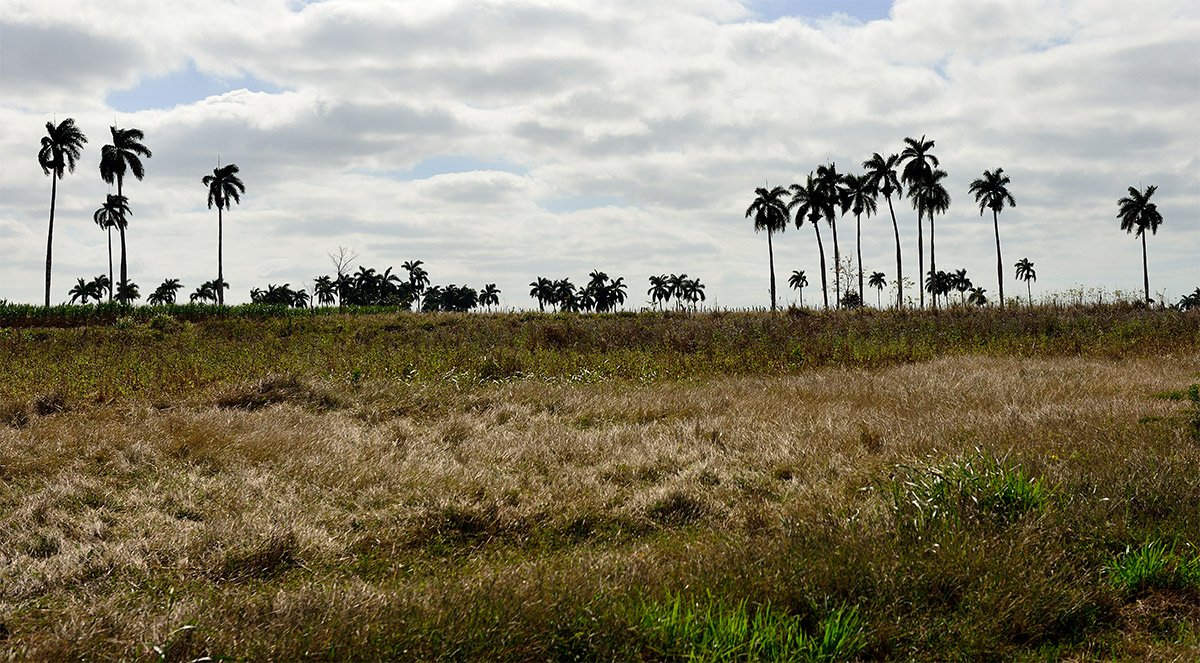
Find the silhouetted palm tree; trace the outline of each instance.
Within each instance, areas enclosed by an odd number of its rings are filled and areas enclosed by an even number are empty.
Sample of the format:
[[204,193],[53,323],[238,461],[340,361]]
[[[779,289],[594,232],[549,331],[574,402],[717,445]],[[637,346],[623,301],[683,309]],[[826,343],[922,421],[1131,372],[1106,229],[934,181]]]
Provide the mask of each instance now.
[[770,189],[760,187],[755,189],[756,197],[747,209],[745,215],[747,219],[753,215],[755,233],[766,229],[768,237],[771,303],[771,310],[776,311],[776,284],[773,257],[772,235],[776,232],[784,232],[789,218],[788,207],[781,198],[788,192],[782,187],[778,186]]
[[870,175],[856,175],[848,174],[843,177],[844,189],[842,200],[843,214],[847,211],[853,212],[856,218],[856,236],[859,294],[864,293],[864,277],[861,250],[861,217],[864,212],[869,217],[875,214],[877,210],[877,203],[876,199],[878,192],[873,185]]
[[[906,146],[899,156],[899,163],[905,162],[901,177],[901,181],[910,188],[909,197],[912,198],[911,187],[918,182],[928,178],[935,167],[939,166],[939,160],[929,152],[935,146],[935,141],[926,141],[924,134],[918,141],[906,136],[904,140]],[[925,274],[923,246],[923,218],[925,210],[921,207],[918,199],[912,199],[914,206],[918,212],[918,236],[919,274]],[[924,307],[924,292],[919,286],[920,306]]]
[[677,275],[671,273],[667,278],[667,284],[671,294],[677,301],[677,308],[681,310],[684,308],[685,294],[685,287],[687,280],[687,273]]
[[838,173],[834,163],[817,167],[816,176],[823,196],[832,203],[829,213],[825,214],[826,219],[830,226],[833,234],[835,255],[835,305],[841,308],[841,292],[840,288],[841,270],[840,252],[836,222],[837,218],[836,208],[841,205],[844,192],[843,180],[844,176]]
[[966,301],[966,292],[973,287],[973,283],[967,276],[967,270],[963,268],[954,271],[951,275],[951,287],[960,293],[961,302],[965,305]]
[[[208,188],[207,208],[212,209],[215,202],[218,210],[218,281],[224,284],[223,271],[223,210],[230,209],[230,203],[240,203],[240,195],[245,193],[245,188],[243,183],[237,175],[240,169],[234,164],[214,168],[212,175],[207,175],[202,178],[202,184]],[[218,297],[218,305],[223,306],[223,289],[218,289],[216,293]]]
[[[123,180],[127,170],[140,182],[145,176],[144,167],[140,157],[151,158],[153,153],[140,142],[145,138],[143,132],[137,129],[121,129],[111,126],[112,143],[102,147],[99,168],[102,179],[109,184],[117,183],[117,196],[123,196]],[[125,228],[128,223],[123,223],[118,227],[121,243],[121,260],[120,283],[124,283],[128,279]]]
[[706,299],[705,294],[705,286],[701,283],[699,279],[685,279],[682,285],[682,299],[691,303],[693,312],[696,309],[697,303]]
[[320,305],[328,306],[335,303],[337,288],[332,277],[328,275],[323,275],[314,279],[314,293]]
[[1024,280],[1027,285],[1027,295],[1030,307],[1032,307],[1032,301],[1030,285],[1030,281],[1036,281],[1036,273],[1034,269],[1034,263],[1027,258],[1023,258],[1015,264],[1015,277],[1020,280]]
[[152,305],[160,305],[175,304],[176,300],[176,293],[182,286],[178,279],[171,278],[163,281],[148,298],[147,302]]
[[1200,287],[1197,287],[1192,293],[1182,296],[1180,301],[1177,305],[1180,310],[1187,311],[1194,309],[1200,309]]
[[985,170],[981,178],[976,179],[970,184],[969,193],[973,193],[979,206],[981,217],[985,209],[992,209],[993,215],[997,255],[997,273],[999,288],[1000,309],[1004,308],[1003,275],[1000,238],[998,228],[998,213],[1002,211],[1006,205],[1015,207],[1015,200],[1006,188],[1011,179],[1004,175],[1002,168],[997,168],[994,172]]
[[97,303],[100,303],[100,298],[107,294],[111,301],[113,286],[110,277],[103,274],[100,274],[89,283],[89,287],[93,288],[97,295]]
[[1118,202],[1119,208],[1118,217],[1121,222],[1121,229],[1142,237],[1144,283],[1146,304],[1150,303],[1146,246],[1146,229],[1150,230],[1152,234],[1156,234],[1158,228],[1163,222],[1163,218],[1158,211],[1155,203],[1151,203],[1150,199],[1158,188],[1152,185],[1142,192],[1133,187],[1128,187],[1128,196],[1121,198]]
[[202,303],[209,302],[214,304],[218,301],[218,297],[216,293],[216,281],[209,281],[198,286],[194,292],[189,297],[189,302],[194,303],[198,301]]
[[[914,182],[909,185],[908,196],[930,222],[930,273],[936,273],[935,244],[935,228],[934,219],[936,214],[947,212],[952,198],[941,182],[948,176],[945,170],[935,169],[925,175],[923,179]],[[938,291],[934,290],[933,295],[933,306],[936,310]]]
[[479,292],[478,300],[478,304],[486,306],[490,312],[492,305],[498,305],[498,296],[501,292],[493,282],[492,284],[486,284],[483,289]]
[[970,290],[970,294],[968,298],[968,302],[978,307],[984,306],[987,304],[986,289],[982,287],[972,287]]
[[423,261],[419,260],[410,260],[403,263],[401,267],[409,273],[409,282],[412,287],[416,304],[415,311],[421,311],[420,302],[421,296],[430,282],[428,273],[423,267]]
[[553,283],[548,279],[544,277],[538,277],[535,281],[530,283],[531,289],[529,294],[538,301],[539,311],[544,313],[544,306],[553,299]]
[[884,196],[887,201],[895,235],[897,273],[896,282],[898,291],[897,296],[897,308],[903,307],[903,275],[900,236],[891,197],[892,194],[902,195],[901,187],[897,177],[896,168],[899,161],[899,155],[892,154],[886,158],[875,152],[871,158],[863,162],[862,167],[866,170],[872,185]]
[[69,303],[73,304],[78,300],[85,306],[91,298],[95,297],[100,302],[101,295],[95,291],[92,283],[85,282],[84,278],[78,278],[76,285],[72,287],[68,293],[70,297]]
[[117,285],[115,299],[123,305],[132,305],[133,302],[140,298],[139,288],[136,283],[127,280]]
[[822,288],[824,307],[827,311],[829,307],[827,280],[827,270],[823,245],[820,235],[818,222],[822,216],[829,217],[833,215],[837,201],[826,196],[823,188],[810,171],[804,185],[793,184],[789,187],[792,192],[792,197],[788,205],[789,210],[795,208],[795,223],[798,229],[807,217],[813,226],[816,233],[820,259]]
[[52,178],[52,192],[49,218],[46,262],[44,306],[50,307],[53,233],[57,191],[57,181],[63,178],[66,171],[74,172],[77,161],[80,157],[83,144],[87,143],[87,138],[76,126],[73,118],[66,118],[56,126],[51,122],[46,123],[47,135],[41,138],[41,145],[38,155],[38,162],[45,174]]
[[881,309],[881,293],[886,284],[885,273],[876,271],[871,274],[868,285],[877,289],[877,307]]
[[799,291],[800,306],[804,307],[803,298],[803,288],[808,286],[809,284],[808,280],[803,270],[793,270],[788,282],[790,287]]
[[[105,203],[94,212],[93,219],[96,224],[108,230],[109,248],[109,281],[111,285],[113,275],[111,243],[111,230],[115,228],[122,229],[127,222],[127,216],[131,216],[131,212],[128,206],[128,201],[126,197],[119,195],[107,194]],[[109,293],[110,302],[112,298],[112,289],[110,286]]]

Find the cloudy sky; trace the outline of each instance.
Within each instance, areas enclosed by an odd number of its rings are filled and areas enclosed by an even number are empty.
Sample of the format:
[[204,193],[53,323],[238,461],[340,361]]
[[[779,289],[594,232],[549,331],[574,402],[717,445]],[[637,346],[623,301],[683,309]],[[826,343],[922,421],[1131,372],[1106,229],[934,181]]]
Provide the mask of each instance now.
[[[995,252],[990,215],[982,218],[966,187],[986,169],[1005,168],[1018,206],[1000,215],[1008,295],[1025,294],[1012,277],[1012,263],[1027,256],[1037,267],[1034,295],[1081,287],[1131,292],[1141,289],[1140,243],[1119,229],[1115,203],[1128,187],[1154,184],[1165,223],[1149,243],[1151,290],[1174,299],[1200,285],[1200,0],[611,0],[605,3],[526,1],[436,1],[4,0],[0,38],[0,300],[41,302],[50,183],[35,161],[45,122],[72,116],[89,138],[79,169],[60,183],[55,229],[53,301],[63,301],[75,278],[107,272],[106,237],[90,218],[108,191],[96,168],[111,125],[140,128],[153,152],[144,182],[130,181],[129,275],[146,293],[166,277],[180,278],[188,289],[216,276],[217,224],[199,179],[220,161],[238,163],[248,193],[225,218],[225,269],[235,303],[269,283],[307,284],[333,269],[327,254],[342,245],[359,254],[357,263],[382,268],[422,258],[436,283],[499,284],[503,307],[531,307],[527,284],[537,276],[583,280],[595,268],[633,283],[631,305],[642,304],[649,274],[686,272],[707,284],[710,304],[727,307],[768,306],[767,241],[743,215],[757,185],[790,185],[826,161],[852,172],[874,152],[899,153],[905,136],[934,138],[954,204],[937,222],[938,267],[961,268],[995,295]],[[802,269],[819,285],[815,238],[808,224],[774,238],[781,292],[792,269]],[[862,221],[866,269],[895,273],[892,226],[884,214]],[[916,274],[916,216],[906,201],[896,206],[907,274]],[[853,247],[853,217],[840,222],[842,251]]]

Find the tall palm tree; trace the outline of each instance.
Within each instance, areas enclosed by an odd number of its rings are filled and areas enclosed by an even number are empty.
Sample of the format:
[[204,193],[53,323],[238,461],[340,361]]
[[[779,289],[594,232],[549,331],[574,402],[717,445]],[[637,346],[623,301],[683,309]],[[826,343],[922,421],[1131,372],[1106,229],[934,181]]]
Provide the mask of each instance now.
[[1020,280],[1024,280],[1027,285],[1027,295],[1030,307],[1032,307],[1032,301],[1030,285],[1030,281],[1036,281],[1036,272],[1034,269],[1034,263],[1027,258],[1023,258],[1015,264],[1015,277]]
[[498,305],[499,300],[498,297],[501,292],[493,282],[492,284],[486,284],[479,294],[478,299],[479,304],[487,307],[490,313],[492,305]]
[[406,270],[409,274],[409,282],[412,287],[415,301],[414,310],[420,312],[420,299],[422,294],[430,283],[428,272],[423,267],[423,261],[419,260],[409,260],[402,263],[402,269]]
[[[93,213],[93,220],[99,226],[108,230],[109,242],[109,281],[112,282],[111,228],[123,229],[127,222],[127,217],[132,215],[128,205],[128,199],[120,195],[108,194],[104,203]],[[109,296],[111,302],[112,296],[112,289],[110,287]]]
[[878,153],[874,153],[871,158],[863,162],[862,166],[866,171],[872,185],[884,196],[887,201],[895,235],[897,275],[896,279],[897,289],[897,308],[901,307],[903,303],[903,275],[900,237],[891,197],[893,193],[902,195],[901,185],[897,177],[896,168],[899,161],[899,155],[894,154],[885,158]]
[[877,289],[877,307],[882,309],[881,302],[881,294],[882,290],[886,285],[885,273],[876,271],[871,274],[868,284]]
[[[144,166],[140,157],[151,158],[153,153],[140,142],[145,138],[143,132],[137,129],[120,129],[111,125],[112,143],[102,147],[99,168],[102,179],[109,184],[117,183],[117,196],[123,196],[123,181],[127,170],[140,182],[145,176]],[[123,222],[118,228],[121,242],[121,260],[120,283],[124,283],[128,279],[125,228],[127,224]]]
[[803,298],[803,288],[808,286],[809,284],[808,280],[805,274],[804,270],[793,270],[788,282],[789,286],[799,291],[800,306],[804,307]]
[[795,208],[795,223],[797,228],[801,227],[803,220],[807,217],[813,226],[817,237],[821,269],[821,277],[824,309],[828,310],[829,306],[826,262],[818,223],[822,215],[829,217],[833,216],[836,201],[825,195],[825,191],[816,178],[810,172],[804,185],[793,184],[789,187],[792,192],[792,197],[788,205],[789,210]]
[[755,189],[756,197],[746,211],[745,218],[753,216],[755,233],[766,229],[768,237],[770,279],[771,311],[776,311],[776,283],[773,259],[773,252],[772,235],[776,232],[783,232],[786,228],[789,218],[788,207],[781,198],[786,194],[787,190],[779,186],[770,189],[759,187]]
[[[936,214],[943,213],[948,210],[951,200],[950,195],[941,182],[948,176],[945,170],[934,169],[921,179],[910,184],[908,195],[915,205],[928,219],[930,223],[930,265],[929,274],[936,274],[935,243],[935,236],[934,219]],[[933,308],[937,308],[937,292],[936,288],[933,292]]]
[[1003,174],[1003,168],[997,168],[994,172],[985,170],[981,178],[977,178],[970,184],[969,193],[973,193],[982,217],[985,209],[990,209],[993,213],[997,258],[997,274],[999,285],[999,291],[1000,309],[1004,308],[1003,271],[1003,264],[1001,256],[1001,246],[998,228],[998,213],[1003,210],[1006,205],[1015,206],[1015,200],[1007,189],[1007,185],[1011,182],[1009,177]]
[[[939,160],[929,152],[935,146],[935,141],[927,140],[923,134],[920,140],[915,140],[910,137],[904,139],[906,146],[899,156],[899,163],[905,162],[901,177],[901,181],[910,188],[909,196],[911,200],[911,187],[918,182],[929,177],[935,167],[939,166]],[[924,210],[919,204],[919,200],[913,199],[913,203],[918,212],[918,235],[919,275],[925,274],[924,262],[923,221]],[[920,300],[920,306],[924,308],[924,292],[919,286],[920,276],[918,280],[918,288]]]
[[73,118],[66,118],[56,126],[53,122],[46,122],[47,135],[41,138],[41,145],[38,155],[38,162],[46,176],[51,176],[52,190],[48,229],[45,280],[45,293],[44,306],[50,307],[53,233],[57,191],[57,181],[63,178],[66,171],[74,172],[77,161],[80,157],[83,144],[87,142],[87,138],[76,126]]
[[1163,222],[1163,217],[1158,211],[1155,203],[1151,203],[1150,199],[1157,190],[1157,186],[1152,185],[1147,187],[1144,192],[1139,192],[1135,187],[1128,187],[1128,196],[1122,197],[1118,202],[1119,207],[1118,216],[1121,222],[1121,229],[1141,237],[1142,241],[1144,285],[1146,304],[1150,303],[1146,246],[1146,229],[1150,230],[1152,234],[1156,234],[1158,228]]
[[863,266],[861,251],[861,217],[864,212],[869,217],[877,213],[877,200],[878,192],[873,185],[870,174],[856,175],[848,174],[843,177],[844,189],[842,200],[843,214],[851,210],[856,216],[856,236],[858,271],[858,290],[860,297],[865,294]]
[[831,202],[830,211],[825,215],[833,233],[835,260],[835,304],[839,309],[841,305],[841,292],[840,288],[841,272],[840,252],[836,222],[837,217],[836,208],[841,205],[844,192],[844,175],[837,173],[835,163],[831,163],[817,167],[816,175],[824,197]]
[[[202,178],[202,184],[208,188],[208,197],[207,202],[209,210],[216,204],[218,211],[219,230],[218,235],[218,283],[224,283],[222,254],[223,248],[223,209],[230,209],[230,202],[240,203],[240,195],[245,193],[244,184],[237,175],[240,169],[234,164],[214,168],[212,175],[207,175]],[[223,306],[223,288],[218,288],[216,293],[218,297],[218,305]]]

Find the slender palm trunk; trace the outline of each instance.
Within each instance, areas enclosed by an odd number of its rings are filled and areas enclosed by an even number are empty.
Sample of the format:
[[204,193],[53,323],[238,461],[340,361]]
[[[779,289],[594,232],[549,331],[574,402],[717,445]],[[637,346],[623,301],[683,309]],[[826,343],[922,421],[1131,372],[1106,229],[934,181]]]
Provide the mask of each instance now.
[[1032,303],[1030,283],[1029,279],[1026,279],[1027,287],[1027,295],[1029,303],[1030,308],[1032,308]]
[[840,255],[838,237],[836,226],[836,221],[831,217],[829,220],[833,233],[835,254],[835,301],[837,309],[841,307],[840,282]]
[[776,310],[776,282],[773,261],[773,255],[772,232],[770,228],[768,228],[768,240],[769,254],[770,276],[771,308],[772,313]]
[[799,290],[800,304],[801,308],[804,308],[803,292],[803,288],[802,286]]
[[901,247],[897,223],[890,195],[886,196],[893,225],[896,244],[896,257],[897,271],[896,280],[898,292],[897,295],[897,309],[902,308],[903,304],[903,295],[902,291],[903,285]]
[[934,278],[934,287],[932,291],[932,308],[936,311],[938,307],[938,293],[940,285],[936,277],[935,246],[935,213],[931,212],[929,216],[930,226],[930,273]]
[[925,304],[923,281],[925,276],[924,263],[923,240],[923,209],[921,205],[918,205],[918,241],[919,263],[918,281],[919,299],[920,308],[924,308]]
[[[120,283],[123,285],[127,283],[127,265],[126,250],[125,231],[126,221],[123,209],[120,214],[120,223],[118,227],[121,243]],[[122,197],[122,182],[118,177],[118,197]]]
[[111,235],[112,225],[107,226],[108,244],[109,283],[108,292],[109,301],[111,304],[113,297],[114,283],[113,257],[112,254],[112,239]]
[[48,308],[50,304],[52,253],[52,246],[53,230],[56,201],[56,192],[58,171],[55,169],[51,169],[52,190],[52,194],[49,218],[47,247],[45,281],[45,293],[44,306]]
[[856,239],[857,249],[858,271],[858,292],[861,303],[865,304],[865,293],[863,273],[863,264],[861,252],[861,214],[856,214]]
[[997,269],[999,289],[1000,307],[1003,311],[1004,303],[1004,292],[1003,263],[1001,255],[1001,249],[1000,238],[998,228],[998,215],[997,211],[993,209],[994,226],[995,232],[997,256]]
[[218,305],[223,307],[223,297],[224,287],[222,254],[223,240],[223,215],[221,203],[218,201],[219,228],[218,237],[218,280],[217,285]]
[[1146,246],[1146,234],[1143,228],[1142,237],[1144,286],[1145,298],[1147,304],[1151,303],[1150,302],[1148,279],[1147,253]]
[[822,288],[823,294],[824,309],[828,310],[829,307],[827,281],[827,270],[825,256],[823,249],[823,245],[819,231],[819,217],[815,216],[811,219],[816,234],[818,245],[820,260]]
[[881,296],[882,288],[877,288],[877,308],[881,309]]

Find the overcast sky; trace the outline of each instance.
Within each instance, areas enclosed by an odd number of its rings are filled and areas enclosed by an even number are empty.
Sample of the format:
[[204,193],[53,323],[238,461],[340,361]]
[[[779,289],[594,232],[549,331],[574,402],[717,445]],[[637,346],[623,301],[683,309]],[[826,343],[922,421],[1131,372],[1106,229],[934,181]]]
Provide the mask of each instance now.
[[[124,184],[133,211],[128,232],[130,276],[147,293],[166,277],[180,278],[188,291],[216,275],[217,217],[199,180],[220,161],[239,164],[247,195],[225,217],[225,271],[233,303],[269,283],[311,286],[313,276],[333,272],[327,253],[345,245],[360,255],[357,263],[381,269],[422,258],[435,284],[499,284],[503,307],[534,307],[527,284],[538,276],[583,280],[599,268],[632,284],[630,306],[643,305],[649,274],[685,272],[705,282],[710,304],[729,307],[768,306],[767,240],[743,216],[757,186],[795,183],[823,162],[854,173],[873,152],[899,153],[905,136],[934,138],[954,203],[937,222],[938,267],[961,268],[994,296],[996,259],[990,214],[982,218],[966,187],[985,170],[1003,166],[1018,204],[1000,215],[1007,295],[1024,294],[1011,265],[1026,256],[1036,265],[1035,295],[1080,287],[1141,291],[1141,244],[1119,229],[1116,200],[1131,186],[1155,185],[1164,224],[1149,242],[1150,288],[1174,301],[1200,283],[1200,0],[761,0],[611,0],[604,3],[375,1],[2,0],[0,43],[0,300],[41,302],[50,184],[35,160],[46,121],[73,117],[89,139],[79,168],[58,185],[52,301],[65,301],[75,278],[107,272],[106,237],[90,218],[109,190],[96,168],[111,125],[140,128],[152,153],[145,180]],[[775,237],[775,262],[783,302],[795,299],[785,280],[794,268],[809,273],[808,303],[820,295],[814,231],[807,225]],[[895,273],[892,227],[881,199],[881,215],[862,221],[866,270]],[[896,206],[907,275],[916,275],[916,215],[906,200]],[[852,253],[854,220],[848,215],[839,224],[842,252]]]

